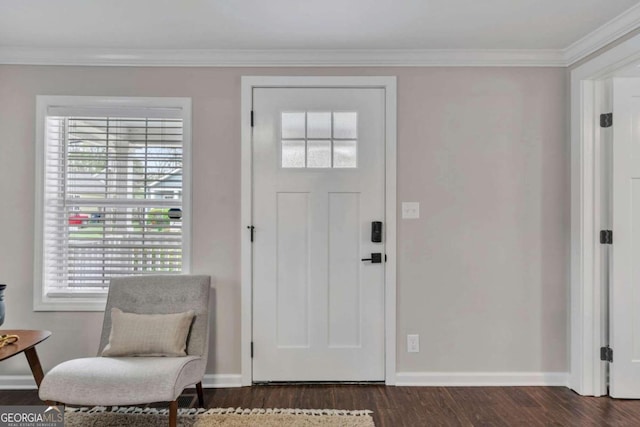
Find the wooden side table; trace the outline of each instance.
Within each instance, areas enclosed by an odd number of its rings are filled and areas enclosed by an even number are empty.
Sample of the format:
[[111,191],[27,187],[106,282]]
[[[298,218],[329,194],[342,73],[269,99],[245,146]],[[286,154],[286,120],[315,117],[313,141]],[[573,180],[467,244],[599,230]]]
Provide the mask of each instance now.
[[0,334],[13,335],[20,336],[18,341],[0,348],[0,361],[8,359],[20,353],[24,352],[28,362],[36,383],[39,388],[44,375],[36,350],[35,346],[51,336],[51,332],[43,330],[0,330]]

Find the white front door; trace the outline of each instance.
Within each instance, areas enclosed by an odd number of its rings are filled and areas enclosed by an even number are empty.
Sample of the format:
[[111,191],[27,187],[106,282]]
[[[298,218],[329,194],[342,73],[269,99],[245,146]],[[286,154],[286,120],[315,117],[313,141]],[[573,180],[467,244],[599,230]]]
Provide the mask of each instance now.
[[620,398],[640,398],[640,79],[614,79],[613,106],[613,177],[612,181],[613,227],[613,244],[611,248],[610,342],[613,353],[613,361],[610,365],[610,396]]
[[[385,263],[384,234],[381,242],[372,242],[372,221],[384,222],[385,202],[385,89],[367,88],[254,88],[253,93],[253,223],[255,227],[253,278],[253,381],[384,381],[384,275]],[[362,261],[373,253],[380,254],[381,262]]]

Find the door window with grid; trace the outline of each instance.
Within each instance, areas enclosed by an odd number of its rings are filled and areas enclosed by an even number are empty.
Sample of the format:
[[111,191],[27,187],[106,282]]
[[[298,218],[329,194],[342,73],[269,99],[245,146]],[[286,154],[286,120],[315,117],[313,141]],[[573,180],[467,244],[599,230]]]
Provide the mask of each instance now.
[[333,112],[282,112],[281,117],[281,167],[286,168],[329,168],[340,169],[357,167],[357,112]]

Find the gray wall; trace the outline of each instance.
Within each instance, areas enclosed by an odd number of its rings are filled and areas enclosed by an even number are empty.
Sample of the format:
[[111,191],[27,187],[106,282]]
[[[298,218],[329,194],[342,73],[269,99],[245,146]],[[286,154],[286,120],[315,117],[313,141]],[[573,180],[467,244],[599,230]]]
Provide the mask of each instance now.
[[[45,370],[68,358],[95,355],[101,321],[101,313],[32,312],[35,95],[185,96],[193,98],[193,272],[213,275],[216,290],[214,335],[208,373],[240,373],[240,221],[240,75],[398,75],[398,201],[420,201],[421,219],[398,221],[398,371],[457,372],[567,372],[569,180],[569,154],[566,142],[567,72],[561,68],[284,68],[148,68],[0,66],[0,283],[8,283],[6,328],[47,328],[55,334],[39,348]],[[19,357],[0,364],[0,375],[29,373],[25,360]],[[421,353],[405,353],[407,333],[421,334]]]

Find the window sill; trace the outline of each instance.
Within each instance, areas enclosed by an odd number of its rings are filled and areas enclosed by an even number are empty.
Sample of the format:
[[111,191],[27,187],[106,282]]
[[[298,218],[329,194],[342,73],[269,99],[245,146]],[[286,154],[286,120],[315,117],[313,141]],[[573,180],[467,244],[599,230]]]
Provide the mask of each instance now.
[[107,290],[90,290],[61,289],[57,290],[52,290],[34,300],[34,311],[74,311],[79,312],[104,311],[107,297]]

